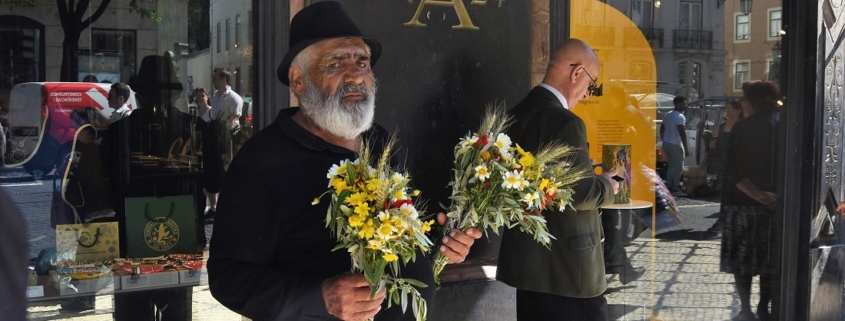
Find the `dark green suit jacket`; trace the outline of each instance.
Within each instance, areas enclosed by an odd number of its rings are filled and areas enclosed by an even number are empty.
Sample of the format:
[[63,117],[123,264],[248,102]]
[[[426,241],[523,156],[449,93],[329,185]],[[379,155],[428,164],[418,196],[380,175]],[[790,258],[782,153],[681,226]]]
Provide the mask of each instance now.
[[[573,204],[575,210],[568,208],[562,212],[552,209],[544,212],[550,234],[555,237],[549,249],[539,244],[529,235],[516,228],[504,230],[498,264],[497,279],[515,288],[576,298],[590,298],[600,296],[607,288],[601,242],[601,222],[598,209],[603,206],[615,203],[611,182],[600,176],[590,175],[576,184]],[[543,87],[535,87],[528,96],[510,111],[517,121],[507,133],[514,141],[527,150],[536,152],[539,146],[555,140],[579,148],[573,164],[592,172],[589,155],[584,122],[576,115],[565,108],[553,93]]]

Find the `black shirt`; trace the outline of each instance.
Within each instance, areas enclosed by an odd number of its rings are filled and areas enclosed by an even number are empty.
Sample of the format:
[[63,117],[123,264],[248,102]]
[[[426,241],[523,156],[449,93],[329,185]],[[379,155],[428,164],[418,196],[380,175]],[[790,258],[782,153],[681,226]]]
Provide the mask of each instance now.
[[[733,128],[728,146],[728,151],[726,167],[729,178],[733,185],[747,178],[762,191],[775,192],[773,171],[775,166],[775,128],[777,119],[776,115],[770,112],[759,112],[737,122]],[[734,186],[730,190],[730,205],[762,205]]]
[[[330,251],[337,243],[324,222],[330,201],[325,200],[315,206],[311,202],[329,188],[327,174],[330,166],[346,159],[355,160],[358,154],[345,148],[330,144],[303,128],[291,118],[299,109],[291,108],[281,111],[273,124],[252,137],[239,151],[228,170],[217,207],[208,263],[209,283],[212,295],[229,309],[255,320],[338,320],[327,313],[321,290],[321,284],[324,279],[350,271],[351,261],[348,251]],[[419,289],[429,304],[433,301],[434,288],[430,262],[427,258],[419,256],[416,262],[403,267],[403,277],[413,278],[429,284],[428,288]],[[375,320],[414,320],[411,308],[403,315],[398,305],[386,310],[387,300]],[[374,143],[374,155],[379,155],[388,134],[382,127],[375,125],[362,135]]]

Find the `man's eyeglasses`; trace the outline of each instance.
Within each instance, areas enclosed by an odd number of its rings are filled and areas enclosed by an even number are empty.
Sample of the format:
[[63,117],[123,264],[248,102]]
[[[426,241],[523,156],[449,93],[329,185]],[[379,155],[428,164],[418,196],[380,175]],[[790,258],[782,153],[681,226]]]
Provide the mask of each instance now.
[[602,96],[603,90],[603,85],[597,84],[597,83],[596,79],[592,77],[583,65],[578,63],[573,63],[569,66],[576,67],[582,67],[586,75],[590,78],[591,82],[588,88],[589,93],[591,96],[595,96],[597,97]]

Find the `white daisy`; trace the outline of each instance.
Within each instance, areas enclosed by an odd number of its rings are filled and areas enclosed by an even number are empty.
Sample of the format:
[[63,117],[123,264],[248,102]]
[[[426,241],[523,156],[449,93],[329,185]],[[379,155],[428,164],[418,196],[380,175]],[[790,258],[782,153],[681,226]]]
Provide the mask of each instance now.
[[512,189],[522,190],[524,186],[524,181],[522,177],[522,173],[515,170],[514,171],[506,172],[503,182],[501,186],[505,188]]
[[476,177],[480,179],[479,180],[483,182],[488,178],[490,177],[491,173],[487,167],[486,165],[482,164],[475,168],[476,173]]

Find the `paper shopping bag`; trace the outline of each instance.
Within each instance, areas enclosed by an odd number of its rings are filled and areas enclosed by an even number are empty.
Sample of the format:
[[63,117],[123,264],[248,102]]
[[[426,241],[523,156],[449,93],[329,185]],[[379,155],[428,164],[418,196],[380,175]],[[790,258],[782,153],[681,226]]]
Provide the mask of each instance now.
[[102,263],[105,261],[111,260],[119,256],[119,231],[117,222],[105,222],[101,223],[75,224],[60,224],[56,226],[56,240],[57,260],[61,262],[66,262],[80,264],[85,264]]
[[185,254],[197,252],[196,217],[193,195],[183,195],[181,196],[130,198],[126,198],[125,204],[127,243],[127,256],[136,258],[145,257],[152,257],[170,254]]

